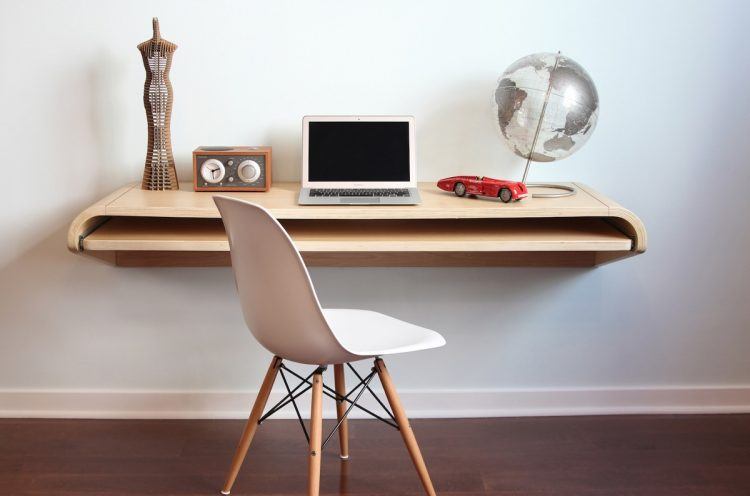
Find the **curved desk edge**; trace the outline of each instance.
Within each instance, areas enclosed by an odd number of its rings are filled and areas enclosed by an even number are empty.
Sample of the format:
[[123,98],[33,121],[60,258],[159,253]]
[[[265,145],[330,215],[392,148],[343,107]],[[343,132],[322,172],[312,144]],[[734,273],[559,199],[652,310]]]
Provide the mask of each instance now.
[[69,228],[67,236],[67,246],[70,251],[74,253],[78,253],[83,251],[81,242],[83,238],[93,231],[108,219],[106,212],[106,206],[136,186],[136,182],[118,189],[101,199],[84,210],[73,220]]
[[613,200],[593,190],[585,184],[575,183],[578,188],[595,198],[607,206],[609,212],[609,216],[608,220],[621,231],[630,237],[633,241],[633,246],[632,251],[638,254],[646,252],[647,246],[647,232],[644,224],[639,217]]

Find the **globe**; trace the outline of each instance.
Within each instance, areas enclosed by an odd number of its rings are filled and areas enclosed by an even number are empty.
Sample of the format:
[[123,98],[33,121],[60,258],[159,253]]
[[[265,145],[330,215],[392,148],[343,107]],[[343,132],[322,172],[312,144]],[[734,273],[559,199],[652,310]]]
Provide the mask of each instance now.
[[550,162],[567,157],[582,147],[590,137],[597,123],[599,104],[598,94],[594,83],[584,68],[570,58],[559,53],[538,53],[523,57],[509,66],[500,77],[494,95],[495,109],[501,135],[514,153],[519,156],[535,162]]

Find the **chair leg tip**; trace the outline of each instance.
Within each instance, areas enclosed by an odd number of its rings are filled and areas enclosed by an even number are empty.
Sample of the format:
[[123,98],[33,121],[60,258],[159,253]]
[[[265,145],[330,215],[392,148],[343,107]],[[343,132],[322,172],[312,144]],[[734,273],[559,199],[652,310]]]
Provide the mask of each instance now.
[[228,490],[226,491],[222,490],[220,491],[222,495],[226,495],[225,496],[230,494],[230,490]]
[[349,455],[340,455],[340,459],[343,460],[347,460],[349,459]]

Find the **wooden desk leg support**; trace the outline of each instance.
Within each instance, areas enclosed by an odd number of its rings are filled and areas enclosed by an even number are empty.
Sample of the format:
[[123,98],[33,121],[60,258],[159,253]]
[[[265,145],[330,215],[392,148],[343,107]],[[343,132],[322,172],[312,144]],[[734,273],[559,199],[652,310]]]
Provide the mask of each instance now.
[[275,356],[272,360],[264,379],[250,415],[244,429],[239,443],[232,461],[230,470],[221,493],[225,495],[229,495],[238,473],[243,462],[258,426],[258,421],[262,415],[276,377],[282,362],[281,358]]
[[[348,428],[347,419],[344,419],[339,428],[338,433],[340,445],[340,459],[345,460],[349,459],[348,440]],[[344,364],[335,364],[334,369],[335,387],[336,393],[340,396],[346,396],[346,390],[344,368]],[[346,406],[343,400],[336,400],[337,420],[340,422],[346,411]]]
[[435,496],[435,491],[415,437],[389,374],[382,359],[378,358],[375,361],[375,366],[400,431],[414,465],[417,471],[425,491],[430,496]]
[[309,460],[308,483],[308,496],[318,496],[320,487],[321,456],[322,428],[322,397],[323,385],[322,374],[324,367],[317,369],[313,376],[311,408],[310,447]]

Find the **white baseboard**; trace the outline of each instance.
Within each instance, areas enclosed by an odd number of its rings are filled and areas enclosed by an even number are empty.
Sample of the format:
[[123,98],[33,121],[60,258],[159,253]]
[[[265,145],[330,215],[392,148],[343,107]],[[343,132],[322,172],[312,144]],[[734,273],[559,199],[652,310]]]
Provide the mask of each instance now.
[[[734,387],[625,388],[611,389],[448,390],[404,390],[400,394],[408,415],[413,418],[428,418],[578,415],[715,413],[750,413],[750,386]],[[162,418],[167,419],[246,418],[256,393],[245,391],[166,391],[70,390],[0,390],[0,418]],[[325,401],[325,417],[335,417],[333,401]],[[294,413],[290,406],[278,412],[278,418],[294,418]],[[269,401],[269,406],[283,397],[283,391],[274,391]],[[378,405],[364,395],[365,405],[377,411]],[[302,398],[301,408],[305,417],[309,410],[308,401]],[[363,418],[355,408],[352,413],[352,418]]]

